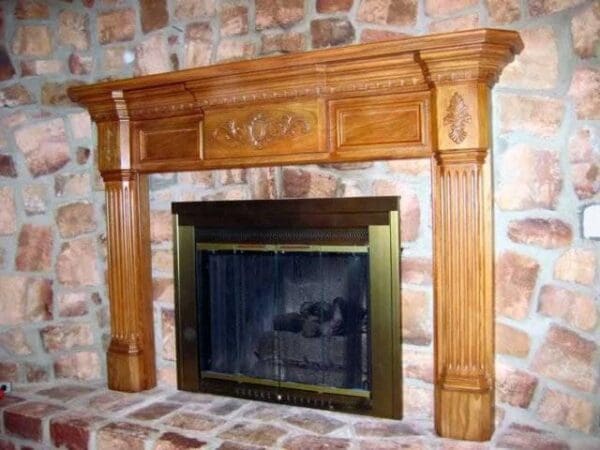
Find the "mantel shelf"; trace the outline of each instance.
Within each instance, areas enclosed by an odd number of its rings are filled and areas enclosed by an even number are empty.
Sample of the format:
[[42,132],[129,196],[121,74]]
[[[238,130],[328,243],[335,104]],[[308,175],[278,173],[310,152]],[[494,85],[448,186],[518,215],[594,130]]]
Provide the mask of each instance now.
[[107,185],[108,271],[112,337],[108,352],[109,387],[119,390],[136,391],[152,388],[156,382],[152,320],[148,190],[147,173],[314,163],[328,163],[407,158],[432,158],[435,319],[435,427],[442,436],[486,441],[493,433],[494,413],[493,220],[490,123],[491,89],[505,65],[523,48],[517,32],[491,29],[480,29],[323,50],[238,62],[70,88],[69,97],[87,108],[98,129],[98,167]]

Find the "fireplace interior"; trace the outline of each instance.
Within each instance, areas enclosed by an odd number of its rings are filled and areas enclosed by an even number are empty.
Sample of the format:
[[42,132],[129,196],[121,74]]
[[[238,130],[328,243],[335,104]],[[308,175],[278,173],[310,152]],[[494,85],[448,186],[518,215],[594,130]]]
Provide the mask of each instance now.
[[180,203],[173,204],[176,226],[176,324],[178,340],[178,384],[181,389],[215,393],[255,399],[401,418],[399,342],[399,250],[398,197],[376,198]]

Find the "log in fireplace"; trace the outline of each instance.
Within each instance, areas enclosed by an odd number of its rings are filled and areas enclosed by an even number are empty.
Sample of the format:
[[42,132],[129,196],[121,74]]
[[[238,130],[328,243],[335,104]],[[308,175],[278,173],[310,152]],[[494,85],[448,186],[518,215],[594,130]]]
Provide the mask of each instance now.
[[176,318],[178,385],[180,389],[215,393],[283,403],[363,413],[401,419],[400,294],[400,269],[399,198],[393,197],[174,203],[172,208],[175,215],[176,282],[175,313]]
[[435,425],[440,436],[484,441],[492,435],[494,420],[493,221],[490,130],[491,89],[503,67],[523,48],[517,32],[481,29],[237,62],[69,89],[70,98],[87,107],[98,130],[98,166],[105,182],[107,202],[108,278],[111,313],[111,338],[107,358],[109,388],[134,392],[154,387],[156,378],[152,317],[147,173],[200,170],[220,168],[412,158],[431,158],[433,190],[434,293]]

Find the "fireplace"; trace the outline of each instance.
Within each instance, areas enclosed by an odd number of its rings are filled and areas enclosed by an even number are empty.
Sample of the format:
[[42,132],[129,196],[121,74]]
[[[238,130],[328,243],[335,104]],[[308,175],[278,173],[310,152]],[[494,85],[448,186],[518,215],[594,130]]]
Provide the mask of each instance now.
[[174,203],[172,207],[175,225],[176,275],[176,319],[178,386],[182,390],[208,392],[282,403],[356,412],[394,418],[401,418],[401,400],[399,242],[399,199],[395,197]]

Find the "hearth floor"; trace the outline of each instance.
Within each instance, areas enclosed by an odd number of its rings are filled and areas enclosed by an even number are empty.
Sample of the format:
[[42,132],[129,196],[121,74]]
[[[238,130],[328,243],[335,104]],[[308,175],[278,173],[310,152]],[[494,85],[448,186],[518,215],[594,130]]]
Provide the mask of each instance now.
[[142,393],[128,394],[109,390],[101,384],[55,383],[54,384],[16,389],[0,401],[0,410],[2,414],[0,449],[40,449],[57,448],[111,450],[125,449],[129,450],[156,449],[167,450],[201,448],[206,449],[235,450],[277,449],[300,450],[478,449],[488,448],[486,444],[478,444],[442,439],[434,436],[430,418],[417,418],[400,421],[384,420],[354,415],[328,412],[210,395],[185,393],[171,388],[158,388]]

